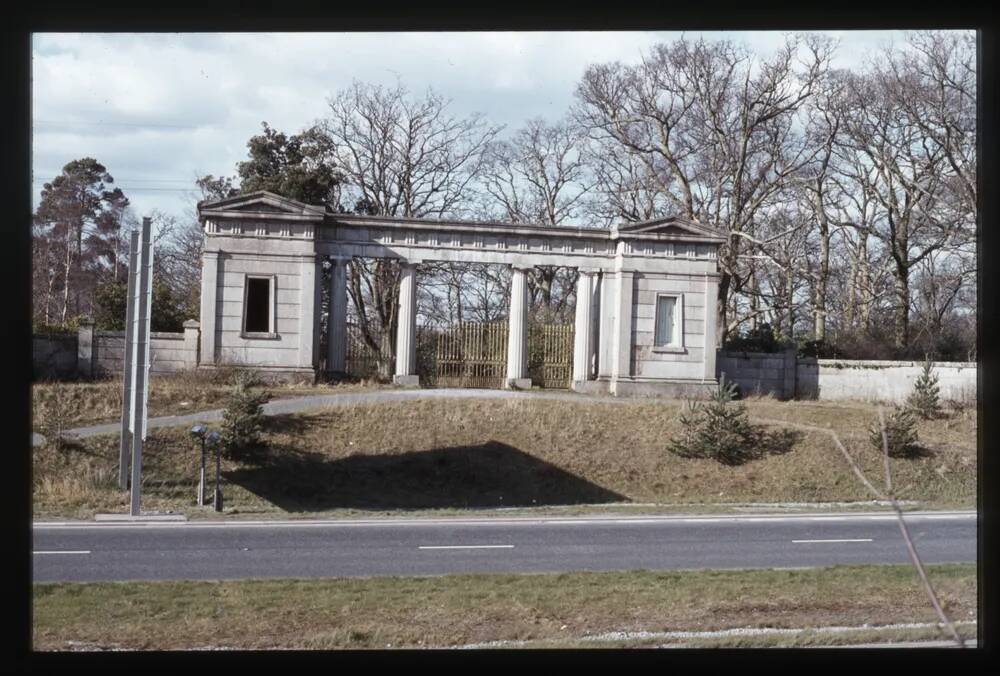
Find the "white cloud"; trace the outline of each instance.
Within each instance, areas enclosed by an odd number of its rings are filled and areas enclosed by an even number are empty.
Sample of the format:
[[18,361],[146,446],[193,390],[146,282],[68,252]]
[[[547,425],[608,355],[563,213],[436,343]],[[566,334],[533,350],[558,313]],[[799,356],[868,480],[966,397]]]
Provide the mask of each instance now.
[[[680,33],[626,32],[229,34],[36,34],[33,45],[34,170],[39,181],[50,180],[69,160],[88,155],[99,159],[122,185],[146,186],[147,190],[129,193],[138,212],[154,208],[178,212],[188,208],[187,195],[170,190],[200,173],[232,175],[236,162],[245,158],[245,144],[265,120],[282,131],[297,132],[325,113],[327,96],[355,80],[392,85],[399,79],[416,93],[431,87],[453,100],[455,114],[479,112],[512,131],[531,117],[559,118],[568,110],[576,83],[589,63],[615,61],[634,62],[656,42],[676,38]],[[868,31],[859,33],[842,32],[841,65],[856,65],[864,51],[885,41],[893,32]],[[768,52],[782,42],[781,33],[705,33],[744,42],[757,51]]]

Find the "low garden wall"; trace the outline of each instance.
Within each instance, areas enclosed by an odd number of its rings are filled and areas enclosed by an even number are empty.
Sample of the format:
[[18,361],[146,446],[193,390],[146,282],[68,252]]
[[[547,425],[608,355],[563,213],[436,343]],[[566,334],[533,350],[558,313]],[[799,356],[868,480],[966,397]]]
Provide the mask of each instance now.
[[795,389],[795,365],[796,355],[794,349],[779,353],[719,352],[716,361],[717,377],[725,377],[726,382],[735,383],[742,394],[770,395],[783,399],[793,398],[796,394]]
[[[923,363],[916,361],[891,361],[796,358],[794,350],[781,353],[756,353],[720,351],[717,361],[717,377],[725,376],[726,382],[735,382],[744,395],[770,395],[783,399],[795,398],[806,399],[837,400],[850,399],[901,403],[913,390],[914,384],[923,367]],[[973,362],[936,362],[932,371],[938,378],[939,391],[941,399],[968,402],[976,400],[977,386],[977,364]]]
[[[797,397],[833,400],[844,399],[857,399],[902,402],[913,390],[914,384],[923,369],[923,363],[915,361],[894,361],[814,359],[804,359],[797,362]],[[977,364],[973,362],[940,362],[933,365],[932,373],[937,376],[940,396],[943,400],[975,401],[977,391]]]
[[[122,373],[124,360],[125,332],[96,331],[92,323],[82,322],[76,335],[33,335],[33,369],[35,379],[62,379],[104,377]],[[184,324],[184,331],[179,333],[152,332],[150,338],[150,373],[173,373],[198,367],[200,327],[197,321],[190,320]]]

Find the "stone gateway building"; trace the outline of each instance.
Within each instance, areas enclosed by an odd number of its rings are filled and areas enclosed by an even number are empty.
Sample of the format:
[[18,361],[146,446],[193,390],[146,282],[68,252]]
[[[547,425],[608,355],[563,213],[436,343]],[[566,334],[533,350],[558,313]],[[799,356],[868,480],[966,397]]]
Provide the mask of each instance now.
[[[320,365],[320,316],[328,311],[326,370],[332,373],[345,371],[347,307],[346,263],[354,257],[398,259],[402,265],[395,373],[396,383],[416,386],[416,265],[429,261],[503,264],[512,267],[507,358],[506,387],[530,388],[527,370],[527,271],[538,265],[571,267],[579,270],[571,388],[579,391],[631,395],[678,395],[716,384],[716,301],[718,289],[717,250],[726,238],[714,228],[675,217],[602,229],[337,214],[322,206],[308,205],[267,192],[258,192],[198,205],[205,236],[202,264],[199,365],[205,368],[241,364],[284,376],[318,377]],[[321,307],[324,264],[329,265],[329,308]]]

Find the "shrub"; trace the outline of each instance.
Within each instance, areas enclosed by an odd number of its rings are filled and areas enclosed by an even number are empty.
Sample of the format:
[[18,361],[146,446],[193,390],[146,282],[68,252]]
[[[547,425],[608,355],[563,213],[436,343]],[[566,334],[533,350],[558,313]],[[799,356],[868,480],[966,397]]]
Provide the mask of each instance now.
[[925,360],[922,371],[914,385],[914,390],[906,400],[906,406],[911,409],[920,417],[926,420],[938,417],[941,413],[941,406],[939,394],[938,377],[932,373],[932,362]]
[[712,458],[724,464],[734,465],[743,463],[757,454],[762,435],[760,430],[749,421],[745,404],[735,401],[736,387],[731,383],[726,384],[724,374],[718,387],[708,402],[689,401],[680,415],[681,431],[679,436],[668,443],[668,450],[677,455],[688,458]]
[[724,346],[724,350],[765,353],[774,353],[783,351],[789,346],[790,342],[777,336],[771,325],[765,322],[754,328],[742,333],[728,336]]
[[[885,419],[885,429],[886,443],[890,457],[910,457],[916,450],[918,436],[914,414],[909,408],[897,406]],[[882,431],[878,419],[874,419],[869,431],[869,441],[878,452],[883,452],[883,444]]]
[[264,420],[262,405],[270,399],[270,395],[267,391],[253,392],[250,388],[259,382],[255,374],[247,369],[234,372],[233,388],[226,401],[221,428],[223,449],[227,456],[234,459],[242,459],[259,444]]

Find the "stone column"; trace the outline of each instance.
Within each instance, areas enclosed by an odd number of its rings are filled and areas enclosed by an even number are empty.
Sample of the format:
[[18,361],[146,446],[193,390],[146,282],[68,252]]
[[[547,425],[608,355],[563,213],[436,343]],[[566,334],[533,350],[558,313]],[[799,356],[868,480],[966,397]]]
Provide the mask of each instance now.
[[716,368],[717,352],[716,342],[718,333],[716,329],[717,317],[718,279],[715,275],[706,276],[704,304],[704,343],[705,347],[704,354],[704,372],[703,379],[707,382],[715,382],[717,378]]
[[530,389],[531,385],[527,367],[528,358],[527,351],[527,311],[528,301],[526,280],[527,269],[515,267],[512,270],[511,291],[509,309],[509,319],[507,369],[505,387],[512,389]]
[[591,378],[592,337],[592,324],[591,315],[593,303],[594,272],[580,269],[577,285],[574,340],[573,371],[572,375],[573,389],[578,389],[580,385]]
[[219,251],[205,251],[202,255],[202,268],[200,310],[201,343],[200,347],[199,364],[204,365],[215,365],[216,359],[217,292],[219,265]]
[[404,262],[401,267],[401,277],[399,293],[399,307],[396,348],[396,364],[394,382],[399,385],[414,387],[419,385],[419,378],[416,372],[416,264]]
[[329,308],[327,328],[328,344],[326,371],[332,374],[343,374],[346,370],[346,320],[347,314],[346,260],[331,258],[329,290]]
[[601,338],[601,319],[604,309],[602,298],[604,284],[603,273],[597,271],[592,276],[592,288],[590,353],[588,360],[590,378],[597,379],[600,367],[599,348]]
[[[301,259],[299,277],[300,291],[298,367],[306,369],[313,368],[315,376],[316,363],[318,356],[317,343],[319,323],[316,318],[320,308],[317,301],[319,297],[322,259],[317,256],[310,255]],[[277,334],[278,319],[276,315],[274,329]]]
[[185,364],[186,368],[196,368],[199,362],[200,323],[194,319],[183,322],[183,327],[184,345],[186,362]]
[[633,299],[633,271],[620,271],[615,274],[616,287],[615,292],[615,316],[612,340],[612,352],[611,375],[613,389],[617,380],[630,377],[631,373],[632,327]]
[[600,293],[598,319],[599,324],[597,346],[597,378],[607,380],[611,378],[612,372],[615,316],[617,312],[615,300],[616,279],[613,273],[605,271],[601,273],[599,289]]
[[93,320],[85,317],[80,320],[78,324],[77,349],[77,371],[79,376],[85,378],[91,378],[94,374],[93,362],[94,342],[94,337],[95,333]]

